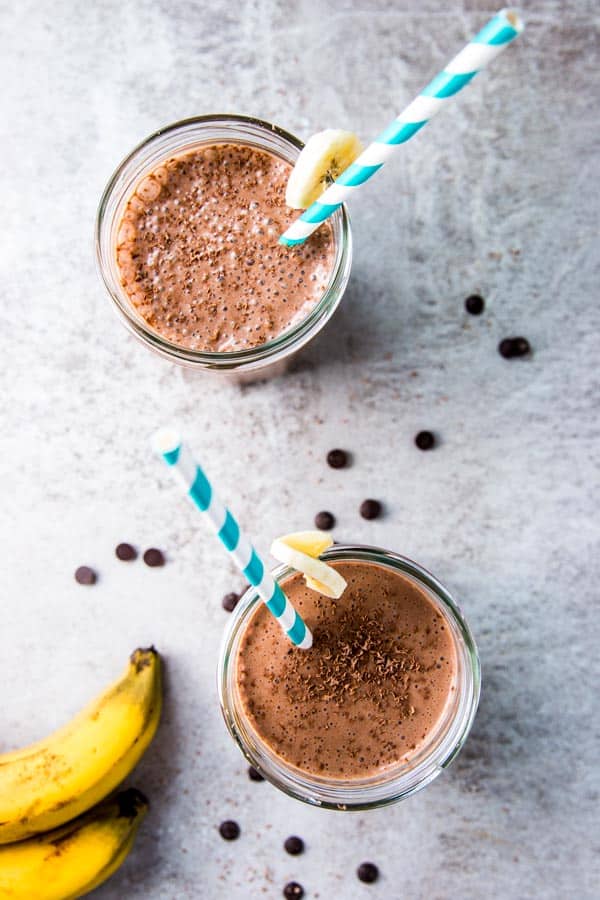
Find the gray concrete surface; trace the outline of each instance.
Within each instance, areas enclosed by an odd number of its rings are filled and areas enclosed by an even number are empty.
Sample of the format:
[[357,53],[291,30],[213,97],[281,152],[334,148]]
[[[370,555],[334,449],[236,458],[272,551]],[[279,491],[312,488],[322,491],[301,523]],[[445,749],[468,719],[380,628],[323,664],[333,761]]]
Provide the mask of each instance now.
[[[114,316],[93,267],[92,224],[99,195],[112,169],[134,144],[161,124],[198,113],[233,111],[265,117],[305,137],[326,126],[350,127],[369,140],[489,17],[490,3],[389,0],[253,0],[245,2],[2,2],[0,311],[2,330],[1,496],[2,580],[0,751],[22,745],[60,724],[119,671],[133,647],[154,641],[169,662],[163,728],[132,781],[148,792],[154,806],[127,864],[97,894],[98,900],[277,897],[292,876],[305,886],[307,898],[393,900],[590,899],[598,893],[598,804],[599,306],[597,71],[600,21],[595,1],[523,3],[527,32],[358,196],[351,210],[357,249],[352,283],[338,316],[287,377],[243,389],[209,383],[153,357],[129,337]],[[337,537],[396,548],[432,569],[460,599],[479,642],[484,673],[483,701],[469,743],[452,769],[423,793],[397,807],[359,816],[311,810],[246,777],[246,766],[219,719],[214,674],[218,643],[226,619],[219,598],[240,581],[191,507],[185,505],[148,449],[148,434],[166,420],[177,419],[264,552],[275,534],[309,526],[317,509],[331,508],[338,517]],[[120,539],[165,548],[169,564],[161,571],[117,562],[112,549]],[[535,348],[531,358],[506,362],[495,351],[500,338],[525,334]],[[334,444],[352,449],[355,464],[348,472],[327,470],[323,455]],[[369,524],[356,511],[365,495],[383,499],[387,516]],[[378,885],[361,885],[353,872],[362,859],[374,859],[383,873]],[[413,448],[413,434],[425,426],[440,435],[439,449],[425,455]],[[80,562],[96,566],[102,578],[93,589],[76,585],[71,574]],[[215,828],[227,816],[241,822],[242,839],[226,845]],[[294,860],[280,846],[291,831],[307,838],[308,853]],[[467,317],[462,300],[476,290],[487,299],[485,315]]]

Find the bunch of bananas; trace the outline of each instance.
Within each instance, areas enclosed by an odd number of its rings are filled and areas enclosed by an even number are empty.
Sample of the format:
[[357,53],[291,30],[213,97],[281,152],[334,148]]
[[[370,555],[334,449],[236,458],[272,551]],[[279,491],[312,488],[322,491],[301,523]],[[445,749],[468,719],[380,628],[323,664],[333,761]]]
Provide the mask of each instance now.
[[131,789],[109,796],[135,766],[151,742],[159,722],[162,698],[160,657],[154,648],[135,650],[123,676],[106,690],[68,724],[44,740],[18,751],[0,756],[0,900],[69,900],[83,896],[107,879],[122,863],[132,846],[137,829],[149,805],[139,790]]

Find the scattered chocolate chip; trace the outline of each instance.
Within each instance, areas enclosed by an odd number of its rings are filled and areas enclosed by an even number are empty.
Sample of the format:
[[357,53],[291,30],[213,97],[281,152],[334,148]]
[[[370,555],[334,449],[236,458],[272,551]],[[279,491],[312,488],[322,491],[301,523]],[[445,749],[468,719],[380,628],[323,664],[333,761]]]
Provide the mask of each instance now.
[[347,452],[341,449],[333,449],[327,453],[327,462],[330,467],[337,469],[346,467],[348,464],[348,456]]
[[498,352],[506,359],[525,356],[531,352],[531,348],[529,342],[525,337],[518,337],[506,338],[501,341],[498,346]]
[[315,526],[319,529],[327,531],[332,529],[335,524],[335,518],[332,513],[326,511],[322,511],[317,513],[314,519]]
[[91,585],[95,584],[97,580],[97,576],[94,570],[87,566],[79,566],[75,572],[75,580],[82,585]]
[[415,445],[421,450],[426,451],[432,449],[435,444],[435,437],[432,432],[425,430],[418,433],[415,438]]
[[379,875],[378,867],[374,864],[369,862],[362,862],[357,870],[357,876],[363,883],[373,883],[378,879]]
[[159,549],[151,548],[144,552],[143,559],[146,564],[151,567],[159,567],[164,565],[165,561],[164,554]]
[[465,308],[469,314],[477,316],[483,312],[485,305],[483,297],[476,295],[471,295],[465,299]]
[[513,344],[511,339],[503,339],[498,346],[498,353],[505,358],[511,358],[513,355]]
[[370,520],[377,518],[381,515],[382,510],[382,506],[379,501],[372,499],[366,499],[361,503],[359,511],[361,516],[365,519]]
[[219,832],[223,839],[229,841],[237,839],[240,834],[240,828],[236,821],[230,820],[226,820],[221,823],[219,827]]
[[230,592],[222,598],[222,606],[226,611],[231,612],[234,610],[240,598],[240,595],[234,592]]
[[517,356],[525,356],[526,353],[531,353],[531,346],[527,338],[515,338],[515,349],[517,353]]
[[284,848],[288,854],[293,855],[298,855],[304,852],[304,843],[302,839],[296,836],[290,836],[285,840],[284,844]]
[[304,889],[299,883],[295,882],[290,882],[286,884],[283,890],[283,896],[288,900],[300,900],[304,895]]
[[137,559],[137,551],[131,544],[127,543],[121,543],[116,547],[115,552],[117,558],[123,561],[131,561]]
[[262,782],[265,780],[261,773],[256,769],[252,766],[248,766],[248,775],[251,780],[257,782]]
[[514,350],[516,356],[523,356],[531,352],[531,348],[529,342],[526,338],[522,337],[514,337]]

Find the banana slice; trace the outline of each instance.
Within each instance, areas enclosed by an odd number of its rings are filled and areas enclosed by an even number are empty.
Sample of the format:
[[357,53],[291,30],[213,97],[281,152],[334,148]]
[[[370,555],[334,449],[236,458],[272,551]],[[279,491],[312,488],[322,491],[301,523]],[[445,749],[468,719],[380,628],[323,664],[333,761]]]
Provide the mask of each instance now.
[[286,204],[292,208],[305,209],[319,197],[332,181],[354,162],[363,150],[360,140],[353,132],[336,129],[327,129],[313,135],[306,143],[297,160],[288,180],[286,191]]
[[[289,546],[315,559],[317,558],[334,543],[331,533],[319,531],[306,531],[288,534],[280,539]],[[305,584],[311,589],[330,597],[329,588],[321,582],[305,574]]]
[[279,539],[289,546],[313,558],[317,558],[334,543],[331,533],[320,531],[304,531],[289,534],[284,536]]
[[329,587],[316,579],[309,576],[308,574],[304,576],[305,583],[308,588],[324,595],[332,598],[337,599],[339,595],[332,594]]
[[[297,549],[288,543],[288,538],[298,538],[298,534],[283,537],[275,540],[271,547],[271,553],[279,561],[295,569],[304,575],[307,586],[331,598],[337,599],[341,596],[347,585],[345,579],[334,569],[319,559]],[[319,539],[323,540],[325,536],[317,533],[316,539],[313,532],[312,541],[314,546]],[[312,539],[306,539],[306,535],[311,533],[300,533],[305,537],[304,546],[310,545]]]

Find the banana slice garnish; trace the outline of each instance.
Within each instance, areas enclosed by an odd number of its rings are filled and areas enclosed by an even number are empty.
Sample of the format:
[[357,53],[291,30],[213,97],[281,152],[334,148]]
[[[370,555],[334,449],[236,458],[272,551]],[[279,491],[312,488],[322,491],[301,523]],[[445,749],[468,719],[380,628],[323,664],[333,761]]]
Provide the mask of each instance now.
[[303,209],[309,207],[340,174],[353,163],[363,150],[360,140],[353,132],[336,129],[327,129],[313,135],[306,143],[297,160],[288,180],[286,191],[286,204],[292,208]]
[[279,561],[303,573],[307,587],[335,600],[341,596],[347,585],[345,579],[333,568],[318,558],[327,548],[333,545],[333,537],[328,533],[307,531],[289,534],[275,540],[271,547],[271,553]]
[[319,556],[334,544],[333,538],[330,532],[309,530],[300,532],[292,533],[278,538],[290,547],[315,559]]

